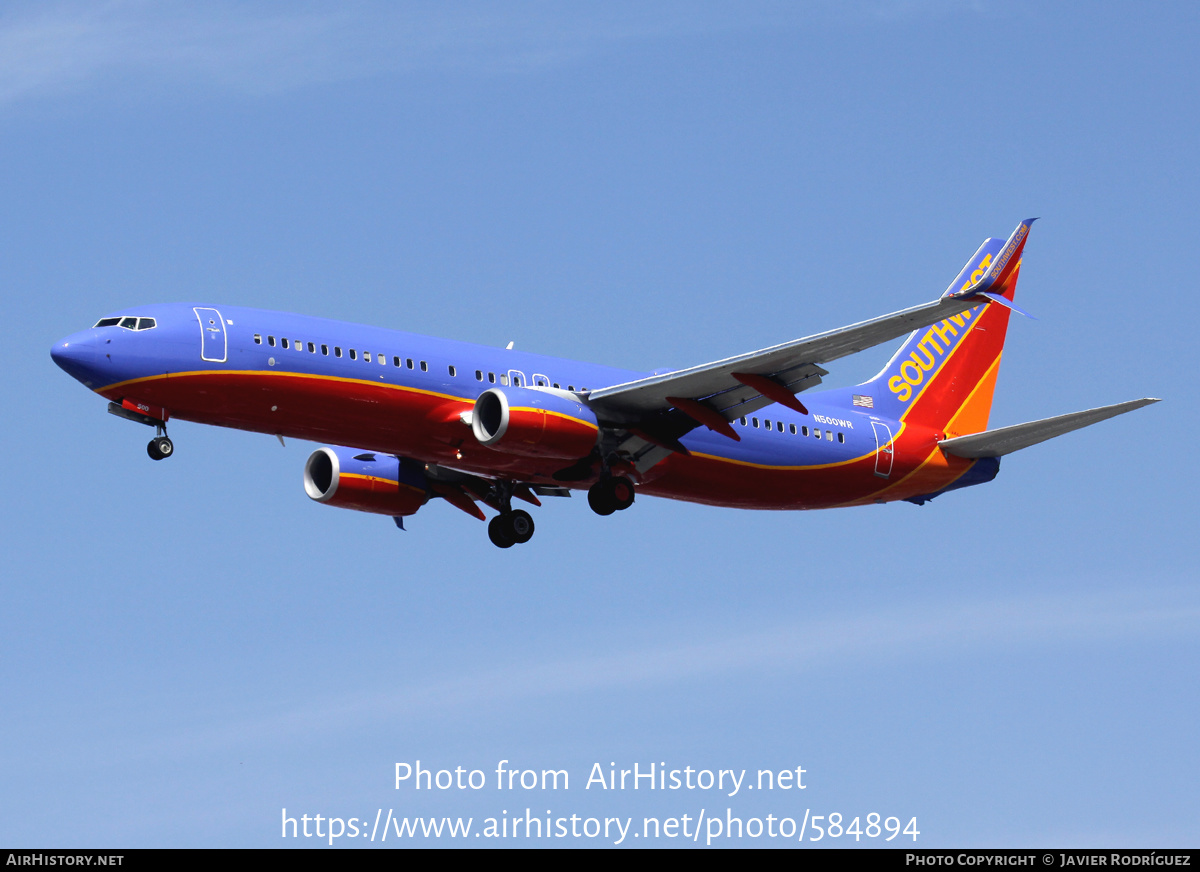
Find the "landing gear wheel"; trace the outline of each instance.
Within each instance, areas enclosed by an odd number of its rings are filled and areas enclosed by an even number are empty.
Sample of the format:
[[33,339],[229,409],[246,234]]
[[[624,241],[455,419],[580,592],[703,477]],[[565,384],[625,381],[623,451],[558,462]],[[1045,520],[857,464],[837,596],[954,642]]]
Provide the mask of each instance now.
[[609,485],[615,506],[617,510],[624,510],[628,508],[633,504],[635,497],[634,483],[627,478],[622,476],[612,478]]
[[611,515],[617,508],[615,500],[608,487],[608,481],[602,480],[591,487],[588,492],[588,504],[596,514],[603,516]]
[[522,510],[515,510],[507,515],[507,529],[513,541],[517,544],[524,544],[532,538],[535,526],[532,517],[526,512]]
[[488,523],[488,534],[490,539],[493,544],[500,548],[507,548],[512,546],[515,542],[509,529],[506,516],[502,514],[495,517]]
[[160,436],[151,440],[147,446],[147,452],[149,457],[154,460],[160,460],[173,455],[173,444],[169,438],[165,436]]
[[589,505],[599,515],[609,515],[616,511],[625,509],[633,504],[635,496],[633,481],[623,476],[616,477],[600,480],[589,489],[588,496]]

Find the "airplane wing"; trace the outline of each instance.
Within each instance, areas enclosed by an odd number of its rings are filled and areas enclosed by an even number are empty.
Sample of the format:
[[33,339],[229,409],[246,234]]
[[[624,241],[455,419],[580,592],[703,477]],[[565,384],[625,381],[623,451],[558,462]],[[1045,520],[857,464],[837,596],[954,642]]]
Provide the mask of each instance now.
[[[1019,224],[996,259],[977,280],[959,289],[951,288],[937,300],[849,326],[707,364],[591,391],[586,400],[601,420],[609,425],[626,427],[644,439],[668,450],[682,450],[677,438],[700,423],[735,440],[739,438],[728,422],[776,402],[806,413],[795,394],[818,384],[827,373],[820,365],[903,336],[916,329],[933,324],[981,304],[998,300],[995,290],[1001,289],[1019,262],[1032,219]],[[673,409],[687,418],[680,429],[680,415],[675,413],[673,423],[665,420]]]
[[1122,403],[1058,416],[1027,423],[940,441],[939,445],[946,454],[967,458],[999,457],[1067,433],[1160,401],[1155,398],[1143,398]]
[[[867,321],[703,365],[593,390],[583,399],[601,420],[601,453],[617,452],[631,458],[639,470],[645,471],[672,452],[689,453],[678,439],[700,424],[739,442],[741,438],[730,422],[776,402],[807,415],[796,394],[819,384],[826,371],[820,365],[891,340],[983,304],[994,302],[1013,307],[1003,296],[1004,285],[1017,268],[1033,219],[1021,222],[986,270],[981,266],[961,288],[950,287],[939,299]],[[555,474],[564,481],[587,476],[591,468],[588,460]]]
[[900,337],[979,305],[976,298],[943,298],[936,301],[835,330],[691,368],[591,391],[587,398],[589,406],[607,421],[631,424],[652,413],[676,406],[671,400],[681,398],[703,402],[728,422],[781,399],[772,395],[771,381],[780,395],[792,399],[794,394],[819,384],[825,372],[820,365]]

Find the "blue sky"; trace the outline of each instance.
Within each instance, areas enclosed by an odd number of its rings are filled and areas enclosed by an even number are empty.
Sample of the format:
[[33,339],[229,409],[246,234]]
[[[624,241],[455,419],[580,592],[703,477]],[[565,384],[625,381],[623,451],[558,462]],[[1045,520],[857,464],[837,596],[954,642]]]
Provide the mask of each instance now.
[[[0,355],[11,377],[0,541],[6,633],[0,634],[0,840],[36,846],[279,846],[280,811],[340,816],[538,813],[621,816],[883,814],[919,820],[919,846],[1183,846],[1200,835],[1197,666],[1200,643],[1195,524],[1195,293],[1200,12],[1188,4],[913,3],[609,4],[318,4],[14,3],[0,13],[0,271],[10,324]],[[934,298],[986,236],[1004,236],[1027,216],[1041,215],[1026,250],[1018,301],[1040,320],[1013,319],[993,409],[993,427],[1148,395],[1165,402],[1006,458],[996,481],[930,502],[817,513],[749,513],[643,499],[629,512],[598,519],[580,498],[544,506],[532,544],[501,553],[481,525],[441,502],[423,508],[400,534],[385,520],[311,504],[299,484],[308,445],[178,423],[172,460],[150,463],[143,429],[115,418],[49,360],[51,343],[121,306],[190,299],[295,311],[641,369],[686,366],[806,335]],[[807,769],[804,794],[602,793],[582,787],[592,765]],[[567,768],[570,791],[417,793],[393,789],[394,764],[419,760],[431,768]],[[892,352],[887,346],[832,365],[829,385],[870,377]]]

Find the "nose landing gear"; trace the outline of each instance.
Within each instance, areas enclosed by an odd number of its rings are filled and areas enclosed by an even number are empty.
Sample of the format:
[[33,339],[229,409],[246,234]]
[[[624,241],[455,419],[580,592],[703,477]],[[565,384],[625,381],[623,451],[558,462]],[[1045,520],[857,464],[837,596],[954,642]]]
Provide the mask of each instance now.
[[167,435],[166,422],[168,415],[167,410],[160,407],[143,404],[127,399],[121,403],[113,402],[108,403],[108,412],[116,416],[155,428],[157,435],[147,444],[147,453],[150,458],[156,461],[164,459],[172,455],[174,450],[172,442]]
[[164,434],[154,438],[147,444],[147,452],[150,458],[157,461],[167,458],[173,454],[173,442]]

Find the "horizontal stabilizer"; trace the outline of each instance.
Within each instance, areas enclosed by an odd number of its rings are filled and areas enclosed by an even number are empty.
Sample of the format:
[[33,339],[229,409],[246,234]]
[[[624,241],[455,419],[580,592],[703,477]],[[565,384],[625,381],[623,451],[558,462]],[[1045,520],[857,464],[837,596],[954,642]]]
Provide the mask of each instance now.
[[1022,424],[940,441],[939,445],[945,453],[965,458],[999,457],[1064,434],[1159,401],[1155,398],[1143,398],[1113,405],[1067,414]]

